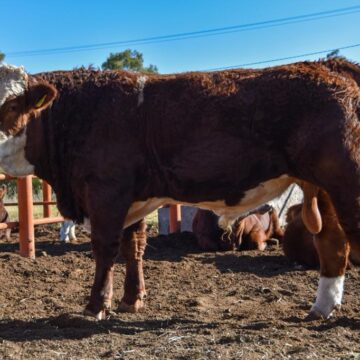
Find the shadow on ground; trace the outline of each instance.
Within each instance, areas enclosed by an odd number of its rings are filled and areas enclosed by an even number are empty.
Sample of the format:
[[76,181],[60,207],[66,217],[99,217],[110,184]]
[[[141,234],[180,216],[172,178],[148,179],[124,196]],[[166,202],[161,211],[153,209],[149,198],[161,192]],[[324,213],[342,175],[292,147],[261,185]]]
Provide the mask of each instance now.
[[108,320],[101,321],[97,321],[79,314],[65,314],[54,317],[34,319],[29,321],[0,319],[0,338],[18,342],[38,340],[73,339],[80,339],[89,337],[95,334],[107,334],[110,332],[125,335],[133,335],[144,332],[150,331],[160,335],[166,330],[173,329],[196,332],[202,329],[212,329],[218,327],[218,323],[210,322],[208,323],[195,320],[179,318],[164,319],[137,321],[125,321],[118,319],[116,315]]
[[305,271],[306,269],[302,267],[294,267],[294,264],[284,256],[278,255],[263,255],[260,253],[255,256],[245,255],[238,252],[234,253],[228,252],[223,253],[218,253],[213,257],[206,256],[202,257],[198,257],[198,260],[205,264],[214,264],[221,273],[233,272],[234,273],[249,273],[254,274],[260,277],[272,277],[281,274],[297,271]]

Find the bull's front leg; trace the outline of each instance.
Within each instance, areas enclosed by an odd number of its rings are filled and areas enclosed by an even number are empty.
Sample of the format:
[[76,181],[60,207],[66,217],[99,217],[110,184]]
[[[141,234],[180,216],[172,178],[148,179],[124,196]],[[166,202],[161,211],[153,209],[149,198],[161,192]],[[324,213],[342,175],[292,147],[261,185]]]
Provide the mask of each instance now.
[[113,279],[114,263],[119,253],[123,225],[129,206],[126,193],[119,194],[119,192],[115,193],[113,189],[102,189],[100,184],[95,187],[95,190],[89,192],[89,210],[91,230],[91,239],[96,265],[94,282],[91,291],[90,298],[84,313],[94,316],[99,320],[105,319],[111,308],[111,303],[113,295]]
[[121,252],[126,262],[126,271],[124,287],[124,294],[118,310],[125,312],[137,312],[144,307],[144,299],[146,295],[143,271],[143,255],[145,250],[147,237],[146,236],[146,227],[145,220],[143,219],[124,230],[124,233],[121,242]]
[[319,204],[319,208],[322,216],[323,224],[321,232],[314,236],[314,243],[318,253],[320,262],[320,278],[317,293],[316,300],[311,309],[311,317],[327,319],[332,315],[333,311],[340,308],[342,299],[345,275],[350,247],[349,243],[343,230],[340,225],[336,214],[330,199],[328,195],[321,189],[318,196]]

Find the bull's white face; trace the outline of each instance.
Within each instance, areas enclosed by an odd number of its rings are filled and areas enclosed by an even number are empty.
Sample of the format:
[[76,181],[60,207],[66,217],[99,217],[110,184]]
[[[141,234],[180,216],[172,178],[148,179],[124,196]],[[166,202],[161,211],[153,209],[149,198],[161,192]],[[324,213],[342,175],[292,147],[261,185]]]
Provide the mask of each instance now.
[[28,162],[25,155],[26,137],[26,126],[30,118],[39,114],[41,110],[45,109],[56,96],[56,90],[47,84],[35,83],[29,86],[29,80],[28,76],[22,67],[17,67],[9,65],[0,65],[0,167],[8,174],[15,176],[20,176],[32,174],[34,170],[34,166]]

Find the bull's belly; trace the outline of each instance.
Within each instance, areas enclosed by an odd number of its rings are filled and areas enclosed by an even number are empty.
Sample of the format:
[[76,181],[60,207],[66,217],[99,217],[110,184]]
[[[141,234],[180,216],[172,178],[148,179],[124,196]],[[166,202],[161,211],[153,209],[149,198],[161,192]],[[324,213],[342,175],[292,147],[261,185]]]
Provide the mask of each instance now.
[[295,179],[286,175],[279,176],[280,177],[263,182],[256,187],[246,191],[244,196],[239,203],[233,206],[227,206],[224,200],[220,200],[208,202],[201,202],[195,203],[183,202],[170,198],[152,198],[145,201],[134,202],[128,212],[125,222],[124,227],[127,227],[137,222],[161,206],[167,204],[180,204],[193,206],[214,211],[219,217],[220,215],[219,225],[224,228],[228,226],[238,217],[242,214],[247,212],[281,195]]

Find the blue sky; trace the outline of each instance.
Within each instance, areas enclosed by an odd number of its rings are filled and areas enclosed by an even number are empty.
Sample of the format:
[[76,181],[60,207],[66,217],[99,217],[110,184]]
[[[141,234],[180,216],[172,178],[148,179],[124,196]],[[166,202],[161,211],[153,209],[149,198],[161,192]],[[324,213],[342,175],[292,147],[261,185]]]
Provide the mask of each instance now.
[[[244,24],[300,15],[360,5],[360,1],[340,0],[157,0],[122,1],[118,0],[63,0],[59,1],[39,0],[0,0],[0,51],[7,53],[22,51],[65,47],[134,39]],[[157,65],[161,73],[167,73],[194,70],[203,70],[248,63],[341,47],[360,43],[360,11],[353,14],[288,25],[221,35],[167,42],[130,46],[143,53],[146,65],[151,64]],[[128,46],[118,46],[97,50],[36,56],[7,56],[6,62],[18,65],[24,65],[28,71],[33,73],[58,69],[71,69],[76,66],[93,64],[99,67],[110,53],[125,50]],[[343,55],[360,62],[360,47],[340,51]],[[309,59],[317,59],[320,55],[305,57]],[[275,62],[269,65],[293,61],[294,60]]]

